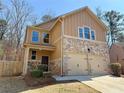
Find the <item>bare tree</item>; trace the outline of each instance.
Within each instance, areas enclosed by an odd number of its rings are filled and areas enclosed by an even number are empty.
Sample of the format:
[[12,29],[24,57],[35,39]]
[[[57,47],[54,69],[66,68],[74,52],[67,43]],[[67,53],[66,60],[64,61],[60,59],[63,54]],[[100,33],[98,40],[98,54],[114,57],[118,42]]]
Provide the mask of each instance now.
[[112,10],[110,11],[105,12],[103,16],[103,20],[104,20],[109,29],[108,34],[109,38],[108,36],[109,40],[108,42],[110,46],[117,41],[117,39],[120,35],[117,34],[123,31],[124,31],[124,15],[119,12]]
[[124,15],[119,12],[113,10],[104,12],[99,8],[97,8],[96,11],[96,13],[99,19],[103,21],[108,27],[107,36],[106,34],[107,38],[106,37],[107,41],[107,42],[110,47],[111,47],[112,44],[119,41],[120,42],[124,41],[120,39],[123,39],[124,35],[123,36],[124,26]]
[[2,19],[0,19],[0,40],[3,40],[3,38],[6,32],[7,28],[7,24],[6,20]]
[[0,10],[2,10],[2,1],[0,0]]
[[47,10],[47,11],[41,18],[42,21],[45,22],[46,22],[52,19],[53,17],[54,19],[54,14],[51,10]]
[[48,14],[42,16],[42,21],[45,22],[46,22],[52,19],[53,17],[50,15],[46,15]]
[[30,16],[31,12],[31,10],[27,3],[26,4],[25,0],[11,0],[11,5],[12,3],[11,7],[12,5],[11,12],[11,29],[12,27],[11,31],[12,31],[14,35],[16,40],[15,39],[16,43],[16,48],[20,48],[19,47],[21,43],[22,38],[24,34],[24,30],[26,25],[29,21]]
[[5,11],[4,6],[1,0],[0,2],[0,40],[4,40],[3,39],[7,31],[7,22],[5,18],[4,17],[4,9]]
[[[10,2],[10,6],[4,5],[4,10],[6,11],[3,11],[2,19],[4,19],[6,21],[7,25],[7,27],[5,35],[4,35],[5,37],[1,44],[2,48],[0,47],[3,50],[0,50],[1,54],[0,57],[1,59],[12,60],[17,60],[16,58],[20,59],[19,58],[19,55],[22,54],[22,49],[21,47],[24,36],[26,25],[30,24],[34,23],[34,25],[37,18],[34,17],[37,17],[33,15],[32,12],[32,8],[27,4],[26,0],[9,0]],[[2,4],[2,8],[0,8],[1,10],[3,9],[3,5]],[[31,23],[31,19],[33,20],[32,23]],[[1,6],[2,3],[0,3],[0,6]],[[35,19],[32,19],[33,18]]]
[[124,42],[124,33],[118,33],[117,41],[120,42]]
[[37,16],[33,15],[32,15],[30,21],[32,26],[33,25],[37,25],[35,24],[39,23],[39,20]]
[[102,19],[103,15],[103,12],[100,7],[97,7],[96,10],[96,14],[99,19]]

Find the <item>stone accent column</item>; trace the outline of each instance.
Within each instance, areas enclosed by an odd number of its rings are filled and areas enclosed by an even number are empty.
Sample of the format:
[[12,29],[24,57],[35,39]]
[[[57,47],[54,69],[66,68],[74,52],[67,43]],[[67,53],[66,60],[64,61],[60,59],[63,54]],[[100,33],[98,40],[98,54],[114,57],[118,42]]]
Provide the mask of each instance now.
[[29,48],[25,48],[24,57],[24,59],[23,70],[23,74],[21,75],[26,75],[27,74],[28,64],[28,58],[29,52]]

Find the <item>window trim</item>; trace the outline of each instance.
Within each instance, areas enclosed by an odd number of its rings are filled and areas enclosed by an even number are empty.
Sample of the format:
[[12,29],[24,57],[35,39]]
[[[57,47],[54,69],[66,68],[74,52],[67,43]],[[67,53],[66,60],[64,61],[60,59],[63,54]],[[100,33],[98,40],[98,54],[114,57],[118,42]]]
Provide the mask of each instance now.
[[[37,51],[36,50],[32,50],[31,53],[31,60],[37,60]],[[36,52],[35,59],[32,59],[32,52],[35,51]]]
[[43,32],[42,35],[45,34],[43,33],[49,34],[49,38],[47,39],[49,39],[49,43],[45,43],[43,39],[44,39],[43,36],[42,37],[42,44],[46,44],[46,45],[50,44],[50,34],[46,32]]
[[[80,27],[79,25],[78,30],[78,37],[82,39],[84,38],[84,31],[83,27]],[[80,34],[79,29],[82,28],[83,32],[83,38],[80,37]]]
[[[39,35],[39,31],[34,30],[32,31],[32,35],[31,39],[32,43],[39,43],[40,40]],[[33,32],[38,32],[38,41],[33,41]]]
[[84,39],[87,40],[91,40],[91,27],[85,25],[84,27],[83,25],[83,30],[86,26],[86,28],[89,28],[90,38],[89,39],[85,38],[85,30],[84,33]]
[[[94,31],[94,35],[95,39],[93,40],[96,40],[96,31],[92,29],[91,28],[91,32]],[[91,41],[92,39],[92,32],[91,34]]]
[[[96,40],[96,31],[94,29],[90,29],[92,28],[86,25],[82,26],[83,27],[79,26],[78,27],[78,38],[86,40],[92,40],[91,31],[94,31],[95,39],[92,41]],[[89,28],[90,35],[90,39],[85,38],[84,28],[86,28],[84,27]],[[84,29],[83,30],[83,38],[80,38],[79,31],[80,28]]]

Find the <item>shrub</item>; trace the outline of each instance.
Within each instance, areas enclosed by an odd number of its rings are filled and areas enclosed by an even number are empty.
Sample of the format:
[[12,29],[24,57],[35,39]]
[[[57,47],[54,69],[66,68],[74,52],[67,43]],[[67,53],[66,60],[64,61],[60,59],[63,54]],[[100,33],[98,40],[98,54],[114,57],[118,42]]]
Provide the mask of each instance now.
[[113,75],[118,76],[120,77],[121,75],[121,64],[119,63],[111,63],[110,66],[113,73]]
[[38,69],[35,69],[31,71],[32,78],[33,77],[38,78],[43,76],[43,71]]
[[47,69],[47,65],[43,64],[42,65],[38,65],[38,69],[44,71],[48,70]]

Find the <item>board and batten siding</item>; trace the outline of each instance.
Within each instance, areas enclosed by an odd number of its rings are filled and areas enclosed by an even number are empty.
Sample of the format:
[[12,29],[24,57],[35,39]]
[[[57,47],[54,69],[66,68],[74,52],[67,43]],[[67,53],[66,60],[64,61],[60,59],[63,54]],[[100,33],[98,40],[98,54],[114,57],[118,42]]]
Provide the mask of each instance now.
[[55,26],[54,26],[50,32],[51,36],[51,42],[53,46],[55,46],[56,49],[53,51],[52,51],[51,55],[50,68],[52,72],[53,75],[61,75],[61,28],[62,30],[61,26],[61,22],[58,21]]
[[51,37],[51,41],[52,45],[56,47],[56,50],[52,52],[52,56],[51,54],[52,59],[56,59],[61,58],[61,22],[58,21],[51,31],[50,30]]
[[44,56],[49,56],[49,60],[50,60],[51,52],[49,51],[42,50],[30,49],[29,52],[29,56],[28,60],[33,60],[31,59],[32,57],[32,52],[33,50],[36,51],[36,60],[41,61],[43,55]]
[[85,10],[82,11],[79,11],[65,17],[64,20],[64,34],[67,35],[71,36],[78,37],[78,27],[82,27],[87,26],[89,27],[93,30],[95,30],[96,36],[96,40],[99,41],[103,41],[104,43],[105,39],[105,32],[106,32],[102,26]]
[[[30,27],[28,27],[27,30],[26,38],[25,43],[28,44],[42,44],[42,33],[44,33],[44,32],[49,34],[50,41],[49,41],[51,45],[51,34],[48,33],[50,32],[42,29],[41,29]],[[32,32],[35,31],[39,32],[39,42],[37,43],[33,43],[32,40]]]

